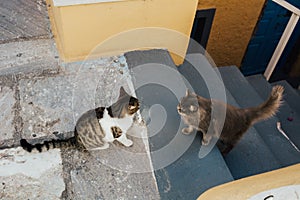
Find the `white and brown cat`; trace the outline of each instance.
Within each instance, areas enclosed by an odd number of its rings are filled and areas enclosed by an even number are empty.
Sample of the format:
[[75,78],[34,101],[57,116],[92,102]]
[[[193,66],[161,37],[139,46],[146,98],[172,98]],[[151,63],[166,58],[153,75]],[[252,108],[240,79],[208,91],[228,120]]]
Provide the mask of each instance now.
[[58,139],[32,145],[33,144],[28,143],[26,139],[21,139],[20,142],[21,146],[26,150],[30,152],[35,149],[40,152],[44,149],[54,148],[57,147],[74,146],[79,149],[89,151],[94,150],[105,149],[109,147],[109,143],[112,143],[115,139],[122,144],[127,147],[132,146],[133,142],[127,138],[126,134],[128,130],[131,126],[133,122],[133,118],[135,113],[139,110],[140,105],[138,99],[129,95],[122,86],[120,89],[120,94],[118,99],[115,103],[108,107],[99,107],[95,109],[90,110],[84,113],[77,121],[76,126],[74,132],[74,137],[64,140],[60,140]]
[[[269,97],[265,102],[258,106],[249,108],[238,108],[220,101],[211,99],[207,99],[188,91],[186,95],[181,100],[177,108],[178,112],[181,116],[184,122],[188,127],[182,129],[183,134],[189,134],[195,130],[202,132],[203,136],[202,141],[202,145],[208,145],[211,139],[214,137],[219,139],[217,145],[223,155],[226,155],[237,143],[248,129],[250,127],[255,123],[272,117],[278,110],[281,104],[284,88],[281,86],[274,86]],[[225,108],[222,110],[226,110],[226,116],[222,131],[216,131],[212,134],[208,134],[208,129],[211,121],[213,126],[220,126],[218,119],[212,116],[212,104],[216,108]]]

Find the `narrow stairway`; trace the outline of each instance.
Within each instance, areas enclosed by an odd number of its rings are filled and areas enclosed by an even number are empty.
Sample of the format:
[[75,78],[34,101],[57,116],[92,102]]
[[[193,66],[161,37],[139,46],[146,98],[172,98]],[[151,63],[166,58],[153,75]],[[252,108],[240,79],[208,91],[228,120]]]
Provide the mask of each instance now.
[[[151,155],[161,199],[195,199],[201,194],[210,188],[227,182],[284,167],[300,162],[300,154],[297,150],[277,129],[277,122],[281,123],[283,129],[291,140],[300,149],[299,119],[300,120],[300,97],[298,92],[292,88],[285,82],[273,83],[285,86],[284,103],[277,115],[269,120],[261,122],[250,128],[235,148],[224,158],[216,147],[205,157],[201,159],[197,156],[201,145],[199,133],[187,150],[176,160],[168,165],[160,168],[158,164],[165,155],[160,155],[159,159],[155,153],[165,146],[172,142],[176,134],[176,145],[180,145],[180,141],[184,141],[186,136],[177,136],[176,131],[181,128],[180,117],[177,113],[176,108],[178,101],[172,93],[165,88],[160,86],[147,86],[136,88],[138,97],[146,104],[150,107],[157,104],[163,105],[168,117],[164,126],[158,133],[151,135],[153,131],[148,127]],[[168,52],[161,50],[153,50],[149,51],[138,51],[130,52],[125,55],[129,68],[133,69],[144,64],[148,64],[152,71],[161,79],[172,79],[171,76],[163,76],[160,70],[161,65],[167,66],[174,70],[178,70],[183,77],[191,84],[196,93],[206,98],[210,97],[205,78],[196,71],[195,63],[200,70],[208,63],[204,56],[193,57],[189,62],[185,61],[180,67],[176,67],[172,61]],[[271,85],[260,75],[244,77],[236,66],[217,68],[221,77],[226,89],[227,102],[232,105],[244,108],[258,105],[264,101],[270,93]],[[210,89],[219,90],[219,85],[210,86]],[[135,76],[135,79],[142,79],[146,77]]]

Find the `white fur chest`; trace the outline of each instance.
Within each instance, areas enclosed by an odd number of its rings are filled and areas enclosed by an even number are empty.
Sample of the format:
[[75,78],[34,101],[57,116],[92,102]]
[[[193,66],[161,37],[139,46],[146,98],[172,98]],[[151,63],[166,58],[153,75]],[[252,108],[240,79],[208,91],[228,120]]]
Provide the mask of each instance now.
[[122,130],[122,134],[126,134],[127,131],[131,126],[133,122],[133,116],[127,116],[123,118],[112,118],[108,113],[107,109],[105,109],[103,114],[103,118],[99,120],[99,122],[105,134],[105,140],[109,142],[112,142],[114,139],[111,129],[111,127],[117,126],[118,127]]

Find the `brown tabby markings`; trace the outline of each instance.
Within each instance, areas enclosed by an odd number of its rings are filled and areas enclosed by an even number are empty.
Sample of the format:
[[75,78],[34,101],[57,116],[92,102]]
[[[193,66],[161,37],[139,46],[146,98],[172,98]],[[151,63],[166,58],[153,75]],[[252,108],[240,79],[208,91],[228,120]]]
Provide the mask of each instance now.
[[[265,102],[258,106],[244,109],[235,107],[217,100],[207,99],[197,95],[188,91],[185,97],[182,98],[181,101],[177,107],[179,113],[184,121],[188,126],[187,128],[183,128],[182,131],[185,134],[190,134],[194,130],[201,131],[203,134],[202,145],[208,145],[212,137],[218,138],[219,136],[218,146],[223,155],[226,155],[237,143],[246,131],[255,123],[262,120],[265,120],[273,116],[278,110],[281,104],[284,90],[283,86],[274,86],[269,97]],[[220,108],[226,109],[226,116],[223,128],[220,135],[218,129],[219,125],[217,119],[212,118],[211,112],[212,104],[217,111]],[[211,119],[214,127],[214,134],[207,134]]]
[[113,134],[114,138],[118,138],[122,135],[122,131],[119,127],[113,126],[115,127],[111,127],[111,131]]

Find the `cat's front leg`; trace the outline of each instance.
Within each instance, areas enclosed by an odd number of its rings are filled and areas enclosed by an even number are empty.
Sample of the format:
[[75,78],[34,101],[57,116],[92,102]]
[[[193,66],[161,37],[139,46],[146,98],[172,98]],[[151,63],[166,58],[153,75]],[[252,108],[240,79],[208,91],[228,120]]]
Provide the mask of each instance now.
[[213,132],[211,133],[204,133],[203,131],[202,145],[206,145],[204,146],[208,145],[213,137],[218,137],[218,129],[217,129],[218,127],[217,120],[215,119],[212,120]]
[[188,126],[188,127],[182,129],[182,133],[186,135],[188,135],[192,133],[194,129],[192,126]]
[[127,138],[125,133],[124,133],[118,138],[115,139],[124,145],[124,146],[129,147],[133,145],[133,141],[128,139],[129,138]]
[[211,134],[207,134],[203,133],[202,144],[202,145],[206,145],[205,146],[209,144],[212,138],[212,135]]
[[106,142],[102,145],[104,146],[99,147],[95,147],[95,148],[88,149],[88,151],[102,150],[109,148],[109,144],[110,143]]

